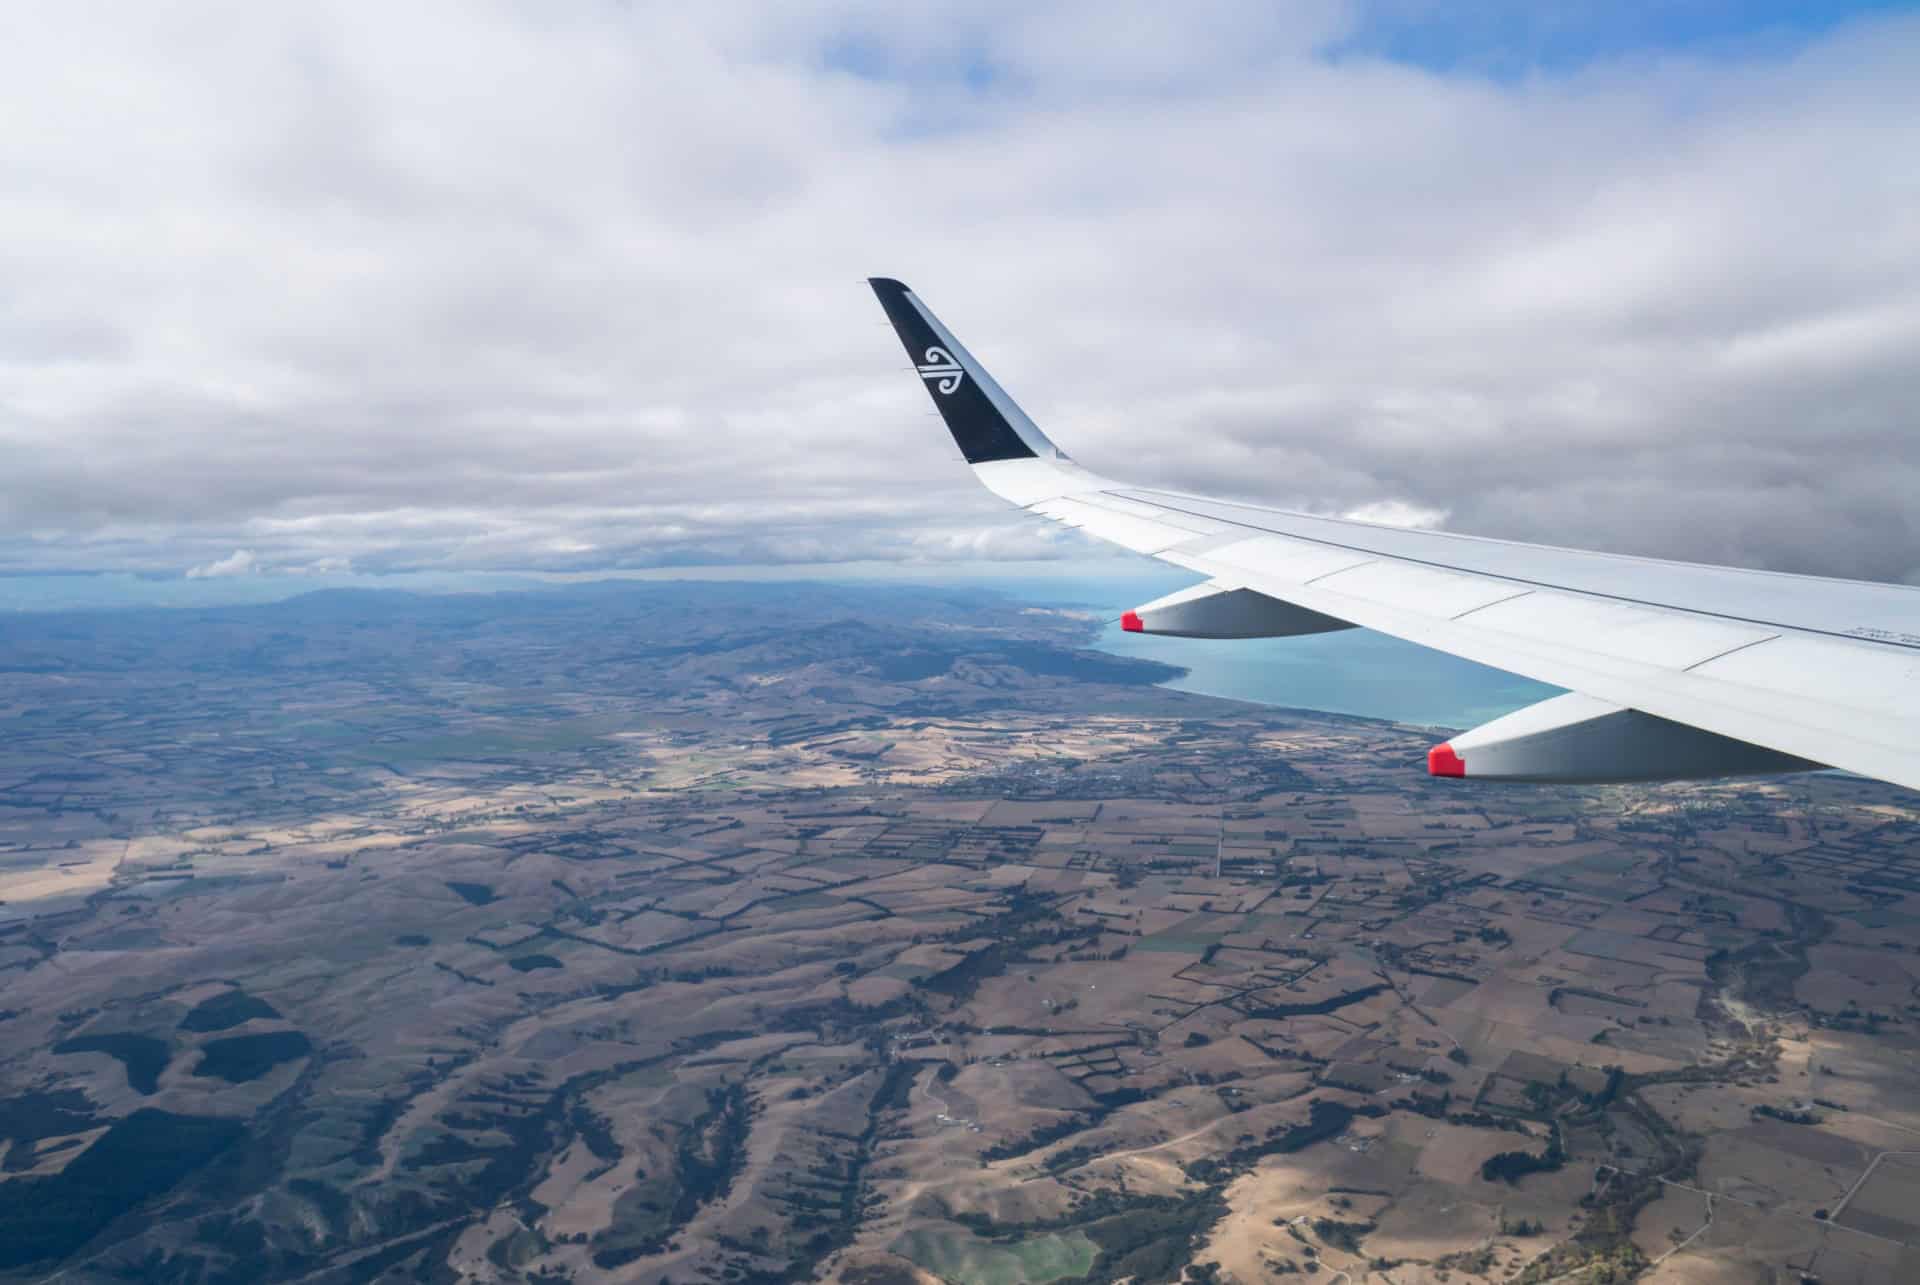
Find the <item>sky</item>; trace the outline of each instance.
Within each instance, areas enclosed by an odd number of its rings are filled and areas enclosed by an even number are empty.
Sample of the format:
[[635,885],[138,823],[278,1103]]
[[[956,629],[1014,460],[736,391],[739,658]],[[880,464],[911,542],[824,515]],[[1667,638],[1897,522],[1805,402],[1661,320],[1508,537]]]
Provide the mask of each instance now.
[[0,606],[158,593],[262,597],[323,583],[468,584],[486,576],[680,574],[697,567],[1060,574],[1113,555],[1003,505],[971,481],[863,282],[874,274],[906,279],[1064,449],[1091,468],[1130,481],[1480,534],[1820,574],[1920,583],[1920,13],[1910,6],[1769,0],[964,4],[807,0],[785,3],[111,3],[23,0],[0,16]]

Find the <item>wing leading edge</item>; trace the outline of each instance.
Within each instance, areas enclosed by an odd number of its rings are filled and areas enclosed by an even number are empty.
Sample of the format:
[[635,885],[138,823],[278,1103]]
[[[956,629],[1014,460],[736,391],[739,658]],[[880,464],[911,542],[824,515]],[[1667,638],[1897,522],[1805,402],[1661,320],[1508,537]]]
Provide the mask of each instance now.
[[[1193,636],[1245,636],[1359,625],[1577,692],[1536,706],[1437,746],[1429,766],[1437,775],[1538,780],[1647,780],[1837,767],[1920,790],[1920,591],[1911,587],[1798,576],[1555,548],[1326,518],[1124,484],[1085,470],[1060,452],[913,293],[895,280],[871,282],[937,407],[981,483],[1027,510],[1206,577],[1208,584],[1129,612],[1128,627]],[[1234,633],[1210,633],[1207,621],[1230,619]]]

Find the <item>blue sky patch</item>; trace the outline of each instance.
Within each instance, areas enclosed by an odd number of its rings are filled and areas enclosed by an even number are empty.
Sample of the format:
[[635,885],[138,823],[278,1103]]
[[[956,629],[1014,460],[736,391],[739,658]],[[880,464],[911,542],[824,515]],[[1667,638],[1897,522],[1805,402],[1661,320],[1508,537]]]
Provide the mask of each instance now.
[[1370,0],[1353,31],[1327,51],[1330,58],[1376,57],[1445,73],[1476,74],[1506,81],[1530,74],[1574,71],[1596,62],[1649,55],[1740,56],[1788,52],[1853,19],[1916,10],[1911,0],[1576,0],[1548,3],[1531,0],[1494,0],[1444,5],[1425,0]]

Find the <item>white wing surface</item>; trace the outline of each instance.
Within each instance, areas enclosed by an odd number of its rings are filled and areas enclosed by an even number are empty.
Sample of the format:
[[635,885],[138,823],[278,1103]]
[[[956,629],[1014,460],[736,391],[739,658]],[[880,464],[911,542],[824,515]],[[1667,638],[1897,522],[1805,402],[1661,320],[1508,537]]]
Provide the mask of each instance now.
[[871,283],[967,460],[985,486],[1019,507],[1206,577],[1209,585],[1127,613],[1128,628],[1203,636],[1303,633],[1345,624],[1369,628],[1579,693],[1538,705],[1435,748],[1429,766],[1438,775],[1545,780],[1633,780],[1836,767],[1918,789],[1920,781],[1920,590],[1906,586],[1835,580],[1578,551],[1304,515],[1117,482],[1079,468],[1051,444],[909,289],[894,280]]

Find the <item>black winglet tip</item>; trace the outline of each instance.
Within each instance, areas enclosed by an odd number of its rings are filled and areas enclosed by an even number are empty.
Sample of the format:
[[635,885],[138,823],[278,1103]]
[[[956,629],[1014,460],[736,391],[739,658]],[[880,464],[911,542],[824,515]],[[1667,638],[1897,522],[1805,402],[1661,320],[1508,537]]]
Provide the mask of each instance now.
[[896,279],[885,277],[869,277],[868,284],[878,293],[910,293],[909,288],[903,283]]

